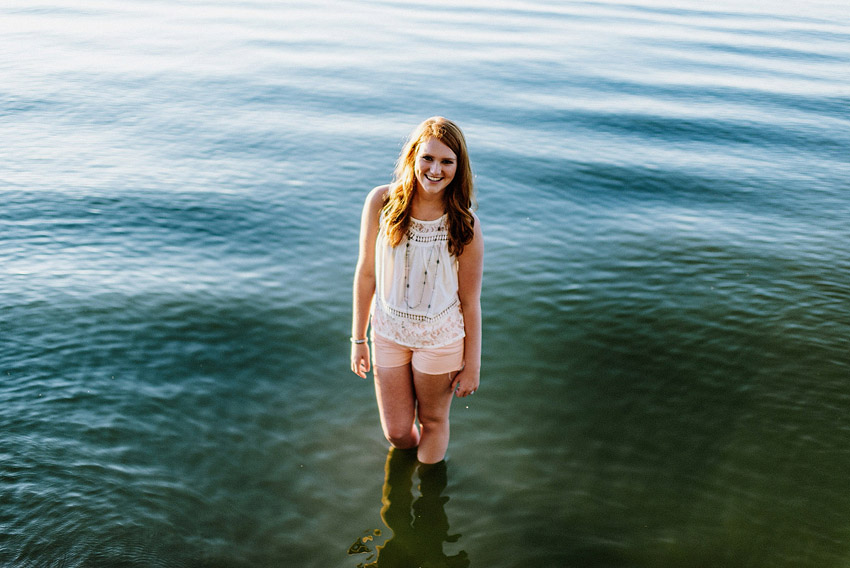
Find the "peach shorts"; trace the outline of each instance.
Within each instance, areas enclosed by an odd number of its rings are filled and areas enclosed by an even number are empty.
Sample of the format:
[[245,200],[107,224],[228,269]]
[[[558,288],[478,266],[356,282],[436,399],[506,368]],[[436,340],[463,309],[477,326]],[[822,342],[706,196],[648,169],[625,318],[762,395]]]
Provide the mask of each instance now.
[[419,372],[435,375],[448,373],[460,370],[463,366],[464,346],[464,341],[463,337],[448,345],[434,348],[409,348],[376,334],[372,334],[372,349],[373,365],[377,367],[397,367],[409,364]]

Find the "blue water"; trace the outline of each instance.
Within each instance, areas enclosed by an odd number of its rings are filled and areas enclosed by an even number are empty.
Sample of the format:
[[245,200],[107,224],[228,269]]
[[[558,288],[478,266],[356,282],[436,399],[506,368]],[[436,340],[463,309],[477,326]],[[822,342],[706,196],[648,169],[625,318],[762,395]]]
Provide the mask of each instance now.
[[[691,566],[839,568],[850,562],[850,499],[845,488],[850,462],[850,182],[850,18],[841,2],[774,3],[652,0],[584,2],[237,1],[13,2],[0,10],[0,566],[283,566],[672,567]],[[463,126],[471,150],[485,243],[483,377],[479,393],[454,405],[447,469],[437,474],[388,457],[370,384],[347,371],[350,295],[360,207],[369,188],[387,182],[405,136],[422,118],[442,114]]]

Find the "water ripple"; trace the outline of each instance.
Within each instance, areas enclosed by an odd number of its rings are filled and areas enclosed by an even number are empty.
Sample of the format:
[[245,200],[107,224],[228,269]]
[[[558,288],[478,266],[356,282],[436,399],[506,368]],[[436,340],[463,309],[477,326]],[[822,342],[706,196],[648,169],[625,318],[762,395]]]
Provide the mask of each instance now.
[[848,557],[843,522],[850,510],[845,490],[850,314],[847,91],[848,21],[839,3],[792,5],[645,2],[405,3],[387,0],[304,3],[231,2],[124,5],[92,0],[79,6],[14,4],[2,8],[0,115],[4,120],[0,197],[0,564],[20,566],[341,566],[363,527],[379,527],[385,446],[370,385],[346,373],[350,292],[360,205],[369,188],[387,181],[407,130],[427,114],[456,118],[468,134],[486,239],[482,392],[454,406],[445,515],[475,566],[838,566]]

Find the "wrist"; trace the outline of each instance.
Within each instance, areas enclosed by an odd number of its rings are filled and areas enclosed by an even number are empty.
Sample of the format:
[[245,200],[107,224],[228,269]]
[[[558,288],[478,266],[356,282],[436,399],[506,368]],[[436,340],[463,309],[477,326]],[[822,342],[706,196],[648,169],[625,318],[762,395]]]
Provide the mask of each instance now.
[[350,341],[352,344],[359,345],[364,344],[367,342],[367,338],[356,338],[353,336],[350,337]]

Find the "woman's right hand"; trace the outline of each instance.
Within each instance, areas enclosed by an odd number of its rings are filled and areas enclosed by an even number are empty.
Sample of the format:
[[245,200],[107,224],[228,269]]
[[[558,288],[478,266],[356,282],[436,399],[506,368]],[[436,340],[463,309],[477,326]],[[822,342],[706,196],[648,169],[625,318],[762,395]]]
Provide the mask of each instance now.
[[358,344],[351,343],[351,370],[363,379],[367,378],[366,373],[371,370],[370,354],[368,342]]

